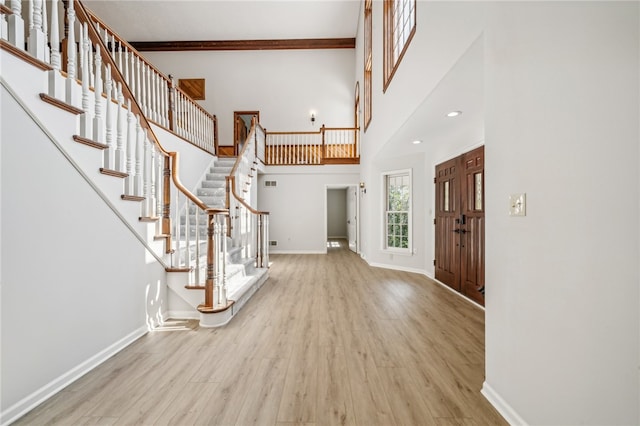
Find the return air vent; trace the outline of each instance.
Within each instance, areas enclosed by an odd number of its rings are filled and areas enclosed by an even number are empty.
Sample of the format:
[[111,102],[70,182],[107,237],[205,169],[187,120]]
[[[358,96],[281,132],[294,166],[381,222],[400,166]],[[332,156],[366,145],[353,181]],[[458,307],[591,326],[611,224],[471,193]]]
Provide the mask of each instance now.
[[264,186],[267,187],[276,187],[277,185],[277,181],[264,181]]
[[278,241],[274,240],[270,240],[269,242],[269,246],[276,246],[278,245]]

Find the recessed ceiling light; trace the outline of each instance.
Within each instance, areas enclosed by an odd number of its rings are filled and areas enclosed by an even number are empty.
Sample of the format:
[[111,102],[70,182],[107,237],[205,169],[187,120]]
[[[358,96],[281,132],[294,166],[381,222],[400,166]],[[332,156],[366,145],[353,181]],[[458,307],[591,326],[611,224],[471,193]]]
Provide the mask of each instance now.
[[418,145],[416,144],[421,144],[422,142],[422,140],[414,140],[413,139],[412,144]]
[[463,113],[460,111],[452,111],[447,114],[447,117],[455,117],[460,115]]

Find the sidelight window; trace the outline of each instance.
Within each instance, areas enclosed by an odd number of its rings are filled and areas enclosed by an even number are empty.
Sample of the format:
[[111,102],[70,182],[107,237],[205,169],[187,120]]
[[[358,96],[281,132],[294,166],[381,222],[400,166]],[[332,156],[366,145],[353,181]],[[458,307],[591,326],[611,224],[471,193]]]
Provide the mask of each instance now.
[[411,169],[384,173],[385,205],[385,228],[384,249],[390,251],[411,253],[411,194],[412,196]]

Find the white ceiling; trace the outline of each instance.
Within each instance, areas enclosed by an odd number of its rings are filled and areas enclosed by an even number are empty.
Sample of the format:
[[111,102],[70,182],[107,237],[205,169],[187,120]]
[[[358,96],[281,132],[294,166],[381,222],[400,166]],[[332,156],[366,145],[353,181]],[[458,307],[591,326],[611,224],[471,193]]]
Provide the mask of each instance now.
[[95,13],[108,25],[128,41],[175,41],[198,40],[249,40],[272,39],[335,38],[354,38],[356,34],[361,0],[298,0],[294,1],[252,0],[176,0],[172,1],[164,0],[84,0],[84,4]]

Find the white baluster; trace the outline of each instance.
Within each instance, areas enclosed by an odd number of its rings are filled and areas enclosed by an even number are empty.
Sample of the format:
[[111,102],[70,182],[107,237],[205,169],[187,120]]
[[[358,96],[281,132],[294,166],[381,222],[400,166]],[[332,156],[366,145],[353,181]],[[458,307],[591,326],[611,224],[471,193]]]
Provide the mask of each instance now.
[[42,8],[43,10],[43,0],[29,0],[30,14],[30,18],[31,20],[28,41],[28,51],[32,56],[44,62],[46,59],[45,51],[47,47],[42,25],[43,21]]
[[213,225],[214,229],[214,262],[214,306],[221,307],[220,265],[220,225],[217,219],[217,215],[214,215],[212,220],[214,221]]
[[22,5],[20,0],[11,0],[10,6],[13,13],[8,16],[8,41],[19,49],[24,50],[25,48],[24,31],[24,21],[22,17]]
[[135,168],[134,191],[134,196],[143,196],[142,175],[142,166],[143,144],[145,144],[145,133],[141,126],[140,116],[136,114],[136,130],[135,153]]
[[149,96],[150,100],[150,119],[156,122],[156,123],[160,123],[157,116],[157,76],[155,71],[151,67],[149,70],[150,75],[149,82],[149,88],[150,92]]
[[52,0],[51,7],[51,46],[50,59],[53,70],[49,71],[48,80],[48,92],[50,96],[63,100],[65,97],[65,81],[60,71],[61,69],[61,62],[59,30],[59,20],[58,16],[59,4],[59,0]]
[[94,96],[95,102],[94,111],[95,111],[93,123],[93,140],[102,143],[105,141],[105,127],[104,118],[102,114],[102,101],[103,103],[102,93],[103,89],[102,84],[102,64],[101,51],[98,47],[96,50],[95,59]]
[[191,234],[190,219],[190,209],[191,201],[187,198],[185,206],[185,262],[185,266],[188,267],[190,266],[191,255],[190,238]]
[[136,89],[134,93],[135,99],[140,105],[141,99],[141,94],[142,90],[141,88],[142,84],[141,73],[141,62],[138,56],[133,51],[132,54],[134,58],[135,68],[135,72],[134,72],[136,84]]
[[67,43],[67,73],[65,97],[65,101],[69,104],[74,105],[77,100],[79,88],[76,79],[76,54],[75,31],[75,19],[74,2],[70,0],[67,12],[67,17],[69,28]]
[[82,28],[81,37],[81,43],[82,47],[81,52],[82,82],[82,109],[84,112],[80,119],[80,128],[81,136],[87,138],[91,137],[90,127],[91,123],[90,111],[89,78],[89,64],[91,63],[90,56],[90,42],[88,36],[88,28],[86,23],[84,23]]
[[169,97],[170,95],[169,82],[162,79],[162,96],[163,100],[162,113],[163,114],[165,127],[170,128],[169,115],[169,110],[170,106]]
[[131,95],[136,98],[136,89],[137,89],[135,60],[135,56],[134,52],[128,51],[129,58],[130,62],[130,74],[128,82],[130,90],[131,90]]
[[130,80],[129,65],[129,54],[128,50],[125,46],[121,45],[121,49],[123,50],[122,55],[123,55],[124,71],[124,79],[127,84],[131,89],[132,85],[132,84]]
[[126,173],[129,175],[125,179],[125,194],[130,195],[134,195],[133,184],[135,176],[133,167],[135,154],[136,136],[135,117],[131,110],[131,100],[127,98],[127,126],[126,155]]
[[48,19],[47,12],[46,1],[43,1],[42,14],[42,30],[44,37],[44,49],[45,59],[44,57],[45,62],[50,63],[50,58],[51,54],[49,46],[48,25]]
[[120,81],[117,84],[117,89],[116,97],[118,102],[116,119],[117,127],[116,148],[115,153],[114,170],[122,172],[126,170],[124,146],[125,140],[125,127],[127,124],[127,118],[124,107],[124,98],[122,92],[122,87]]
[[175,217],[174,221],[175,225],[175,252],[177,253],[178,261],[178,266],[181,266],[181,260],[180,262],[181,254],[180,255],[181,247],[181,229],[180,212],[182,211],[180,208],[180,192],[175,190],[175,209],[174,207]]
[[148,209],[150,217],[157,217],[158,213],[156,209],[157,197],[157,182],[158,178],[157,174],[156,155],[156,148],[154,143],[151,143],[150,150],[150,156],[151,154],[150,163],[150,195],[148,198]]
[[143,142],[143,165],[142,163],[143,171],[142,169],[143,177],[143,189],[142,194],[145,198],[142,204],[142,211],[141,213],[142,217],[151,217],[149,206],[151,199],[151,187],[150,183],[151,171],[151,158],[150,160],[151,155],[150,150],[151,146],[151,142],[146,137],[146,133],[143,129],[143,133],[145,134],[145,138]]
[[58,0],[51,0],[51,34],[50,38],[51,48],[50,58],[51,66],[56,70],[61,70],[61,58],[59,50],[59,45],[60,41],[59,34],[58,4]]
[[142,109],[143,113],[147,118],[149,115],[148,103],[147,94],[147,66],[141,59],[140,63],[141,67],[141,95],[139,99]]
[[218,215],[221,220],[222,224],[221,231],[221,240],[222,252],[220,264],[221,264],[221,304],[226,307],[227,303],[227,279],[226,268],[227,246],[227,222],[225,216]]
[[[164,181],[163,176],[163,162],[164,158],[161,152],[159,147],[154,144],[154,151],[157,151],[156,174],[155,172],[156,180],[156,205],[155,209],[157,218],[162,216],[163,190]],[[158,234],[160,234],[162,230],[162,218],[158,222]]]
[[105,75],[106,112],[105,121],[106,119],[106,142],[107,148],[104,152],[103,163],[104,168],[112,170],[114,169],[114,154],[114,123],[112,111],[113,109],[112,101],[113,87],[113,83],[111,77],[111,64],[107,64]]

